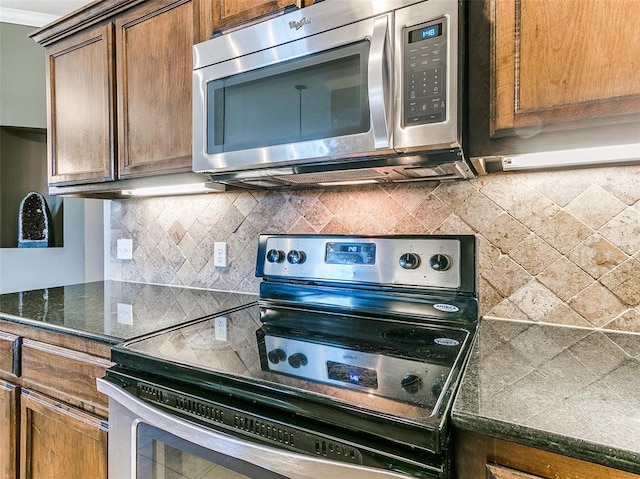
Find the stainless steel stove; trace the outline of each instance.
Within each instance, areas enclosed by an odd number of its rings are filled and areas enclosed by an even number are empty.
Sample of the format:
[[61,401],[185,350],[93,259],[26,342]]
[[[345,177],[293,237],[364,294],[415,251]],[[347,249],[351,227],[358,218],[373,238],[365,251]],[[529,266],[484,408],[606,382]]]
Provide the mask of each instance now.
[[129,341],[113,349],[112,359],[116,364],[99,383],[99,389],[110,396],[110,477],[163,477],[146,473],[140,453],[143,436],[155,437],[147,455],[160,471],[156,456],[167,457],[166,447],[188,454],[212,467],[226,467],[242,477],[324,478],[329,477],[398,477],[447,478],[451,476],[450,407],[475,333],[478,316],[476,245],[474,236],[375,236],[260,235],[255,275],[262,278],[258,303],[211,316]]

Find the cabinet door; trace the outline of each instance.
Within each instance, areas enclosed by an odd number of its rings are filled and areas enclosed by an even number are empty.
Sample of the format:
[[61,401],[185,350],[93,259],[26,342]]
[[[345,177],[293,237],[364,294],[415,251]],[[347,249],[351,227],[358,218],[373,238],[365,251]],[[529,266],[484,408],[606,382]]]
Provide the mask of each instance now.
[[72,36],[47,49],[47,93],[48,109],[48,148],[49,184],[62,185],[101,182],[114,180],[114,130],[115,120],[113,50],[113,24],[107,24]]
[[640,51],[640,31],[637,20],[638,4],[637,0],[509,0],[492,0],[492,30],[493,50],[491,135],[496,136],[513,135],[517,129],[540,131],[636,121],[640,120],[640,55],[630,53]]
[[55,401],[47,397],[28,390],[23,390],[21,397],[21,419],[20,478],[26,479],[77,478],[107,479],[107,427],[100,419],[82,411]]
[[191,0],[164,0],[148,2],[116,19],[116,44],[119,140],[119,177],[124,178],[173,171],[191,171],[192,82],[192,46],[198,37],[197,31],[199,23]]
[[210,28],[209,35],[213,31],[253,19],[284,8],[291,5],[301,8],[314,2],[307,0],[220,0],[216,1],[208,0],[209,11],[204,14],[209,16],[210,22]]
[[17,477],[18,423],[18,388],[12,384],[0,380],[0,477],[10,479],[14,479]]

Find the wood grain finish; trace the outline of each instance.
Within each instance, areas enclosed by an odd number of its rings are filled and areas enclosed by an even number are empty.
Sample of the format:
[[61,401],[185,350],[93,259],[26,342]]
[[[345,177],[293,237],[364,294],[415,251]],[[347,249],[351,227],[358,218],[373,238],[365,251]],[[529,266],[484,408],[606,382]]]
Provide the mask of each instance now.
[[47,99],[49,107],[48,118],[48,147],[49,183],[58,185],[107,181],[115,179],[113,141],[115,124],[113,50],[113,24],[108,24],[91,29],[59,42],[47,50]]
[[116,42],[119,143],[119,178],[125,178],[174,171],[191,171],[191,144],[192,107],[191,102],[192,46],[199,37],[199,21],[195,15],[194,2],[189,0],[164,0],[149,2],[133,9],[116,19]]
[[454,447],[456,478],[461,479],[477,479],[482,478],[511,479],[639,479],[640,476],[593,463],[546,451],[498,439],[467,431],[457,430],[454,433]]
[[284,8],[290,5],[294,5],[300,8],[313,2],[300,0],[210,0],[211,10],[211,29],[212,31],[227,27],[253,19]]
[[10,334],[4,333],[0,331],[0,377],[8,376],[15,377],[16,366],[14,363],[15,358],[14,355],[14,350],[18,336]]
[[99,418],[31,391],[23,391],[21,397],[21,435],[20,458],[20,479],[82,478],[107,479],[107,433],[105,425]]
[[532,128],[533,132],[640,120],[640,56],[628,53],[640,49],[640,31],[637,27],[638,2],[634,0],[551,0],[543,2],[536,0],[492,0],[491,16],[493,28],[492,43],[492,112],[491,136],[514,135],[517,129]]
[[19,390],[15,385],[0,380],[0,477],[8,479],[15,479],[17,476],[18,452],[18,422],[19,418],[18,409],[18,396]]
[[103,417],[108,417],[108,398],[96,390],[96,378],[103,377],[106,369],[111,366],[111,362],[97,357],[63,348],[25,339],[22,348],[22,383],[24,387],[35,389],[57,399]]

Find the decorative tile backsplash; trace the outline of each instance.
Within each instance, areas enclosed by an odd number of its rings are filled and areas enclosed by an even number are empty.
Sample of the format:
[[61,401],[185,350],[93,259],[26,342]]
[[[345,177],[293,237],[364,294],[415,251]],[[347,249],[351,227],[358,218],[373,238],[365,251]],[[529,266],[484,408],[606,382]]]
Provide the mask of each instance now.
[[[256,191],[236,189],[222,194],[113,201],[111,213],[111,279],[198,287],[241,292],[257,292],[259,281],[253,276],[259,233],[395,234],[476,234],[479,241],[479,261],[481,314],[506,318],[640,332],[640,166],[626,166],[551,172],[493,174],[472,180],[447,183],[428,182],[335,189],[312,189],[297,191]],[[213,267],[213,244],[217,241],[228,242],[228,268]],[[116,239],[133,238],[133,261],[116,260]]]

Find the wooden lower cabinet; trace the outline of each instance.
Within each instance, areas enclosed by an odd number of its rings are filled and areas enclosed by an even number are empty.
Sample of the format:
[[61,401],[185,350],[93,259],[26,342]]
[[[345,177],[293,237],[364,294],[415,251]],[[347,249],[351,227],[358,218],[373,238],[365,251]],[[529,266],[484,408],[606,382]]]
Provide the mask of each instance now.
[[640,479],[638,475],[562,455],[468,431],[456,430],[454,434],[454,447],[456,478],[461,479]]
[[30,390],[23,390],[21,396],[21,433],[20,456],[20,479],[78,478],[107,479],[107,427],[105,422],[98,417]]
[[14,479],[17,477],[18,441],[18,426],[19,416],[18,399],[19,389],[16,385],[0,380],[0,478]]

